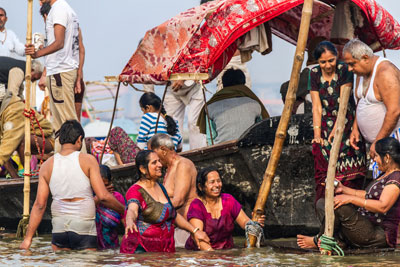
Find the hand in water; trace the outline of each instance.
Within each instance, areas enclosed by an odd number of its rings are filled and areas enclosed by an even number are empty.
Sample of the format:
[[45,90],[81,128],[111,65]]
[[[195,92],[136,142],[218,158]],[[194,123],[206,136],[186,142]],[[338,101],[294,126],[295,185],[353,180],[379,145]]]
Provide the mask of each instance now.
[[127,237],[129,232],[133,233],[133,231],[138,232],[137,226],[136,226],[135,222],[128,222],[128,220],[126,225],[125,232],[125,237]]
[[29,250],[30,246],[31,246],[32,240],[27,238],[25,238],[21,244],[20,247],[20,249]]
[[210,244],[210,240],[209,238],[205,232],[201,230],[198,230],[193,236],[198,247],[200,250],[200,242],[204,242],[208,244]]

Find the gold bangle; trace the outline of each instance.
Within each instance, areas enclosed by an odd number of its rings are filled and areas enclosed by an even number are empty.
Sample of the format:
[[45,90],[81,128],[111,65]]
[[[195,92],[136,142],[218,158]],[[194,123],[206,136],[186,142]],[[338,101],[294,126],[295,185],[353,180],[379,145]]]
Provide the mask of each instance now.
[[197,226],[192,232],[193,236],[198,230],[200,230]]
[[363,208],[366,209],[367,198],[366,200],[365,198],[364,203],[364,204]]
[[313,129],[321,129],[321,127],[317,125],[318,126],[313,126]]

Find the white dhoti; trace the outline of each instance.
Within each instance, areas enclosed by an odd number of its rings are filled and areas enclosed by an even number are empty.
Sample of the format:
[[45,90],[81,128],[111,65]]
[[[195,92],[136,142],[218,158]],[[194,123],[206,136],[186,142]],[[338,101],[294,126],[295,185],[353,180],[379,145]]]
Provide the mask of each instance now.
[[178,248],[184,248],[187,240],[190,236],[190,233],[185,230],[182,229],[177,227],[175,229],[174,237],[175,243],[175,247]]
[[178,121],[179,127],[181,132],[183,132],[184,119],[185,115],[185,110],[187,106],[188,109],[187,116],[188,120],[189,140],[190,149],[194,149],[206,146],[206,136],[200,133],[199,129],[196,124],[197,124],[197,120],[204,103],[203,95],[200,84],[195,83],[189,86],[185,86],[176,92],[175,92],[169,87],[166,94],[164,104],[165,109],[168,115],[172,116],[176,120]]

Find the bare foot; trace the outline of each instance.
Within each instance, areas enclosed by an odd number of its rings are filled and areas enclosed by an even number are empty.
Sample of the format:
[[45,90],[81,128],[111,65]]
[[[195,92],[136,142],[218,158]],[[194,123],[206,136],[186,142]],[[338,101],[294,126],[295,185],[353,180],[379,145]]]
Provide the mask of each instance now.
[[317,248],[313,240],[313,237],[309,236],[299,235],[297,235],[297,245],[301,248]]

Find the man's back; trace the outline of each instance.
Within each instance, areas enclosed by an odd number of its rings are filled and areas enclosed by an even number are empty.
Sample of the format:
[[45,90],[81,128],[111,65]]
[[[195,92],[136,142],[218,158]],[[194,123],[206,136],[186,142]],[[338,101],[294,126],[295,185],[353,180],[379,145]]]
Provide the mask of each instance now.
[[[53,166],[50,177],[49,186],[52,195],[53,201],[51,209],[52,211],[52,216],[73,215],[81,217],[94,218],[95,214],[95,204],[93,198],[93,193],[90,181],[86,173],[82,170],[80,162],[83,161],[80,157],[80,153],[78,150],[67,155],[63,155],[59,153],[55,154],[53,158]],[[68,199],[80,199],[80,201],[69,202]]]
[[217,134],[217,135],[214,139],[214,143],[219,143],[239,138],[247,129],[255,123],[257,118],[261,117],[261,108],[258,102],[248,97],[236,97],[232,98],[226,99],[210,104],[208,108],[210,119],[214,122]]

